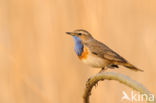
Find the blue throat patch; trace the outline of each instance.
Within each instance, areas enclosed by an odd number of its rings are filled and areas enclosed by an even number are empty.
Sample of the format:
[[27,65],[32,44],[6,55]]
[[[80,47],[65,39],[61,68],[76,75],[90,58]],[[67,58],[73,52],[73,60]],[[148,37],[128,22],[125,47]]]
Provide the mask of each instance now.
[[76,36],[73,36],[75,44],[75,48],[74,49],[77,55],[80,56],[81,56],[81,55],[83,51],[83,45],[80,38]]

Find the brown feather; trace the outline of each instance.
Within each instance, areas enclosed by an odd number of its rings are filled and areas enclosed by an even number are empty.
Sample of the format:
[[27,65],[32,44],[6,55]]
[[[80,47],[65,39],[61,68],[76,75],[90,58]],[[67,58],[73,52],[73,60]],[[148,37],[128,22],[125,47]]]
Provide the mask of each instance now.
[[139,69],[132,65],[133,64],[128,63],[128,61],[115,52],[107,46],[104,44],[94,39],[91,40],[84,43],[84,45],[86,45],[90,50],[94,54],[101,58],[108,60],[111,64],[121,65],[135,71],[144,71],[140,69]]
[[139,69],[133,65],[129,63],[124,63],[122,64],[124,67],[128,67],[127,68],[135,71],[139,71],[143,72],[143,70]]
[[111,49],[104,44],[96,40],[92,40],[90,41],[89,41],[83,45],[85,45],[91,50],[89,51],[93,51],[91,52],[97,55],[97,56],[101,58],[106,59],[109,61],[116,62],[127,62],[125,59]]

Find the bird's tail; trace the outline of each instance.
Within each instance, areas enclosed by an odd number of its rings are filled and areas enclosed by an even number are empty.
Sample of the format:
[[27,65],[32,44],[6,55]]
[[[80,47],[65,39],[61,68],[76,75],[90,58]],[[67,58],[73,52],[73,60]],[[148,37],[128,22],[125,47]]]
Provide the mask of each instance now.
[[125,63],[120,64],[123,65],[123,66],[128,68],[129,69],[136,71],[140,71],[143,72],[143,70],[139,69],[133,65],[127,62]]

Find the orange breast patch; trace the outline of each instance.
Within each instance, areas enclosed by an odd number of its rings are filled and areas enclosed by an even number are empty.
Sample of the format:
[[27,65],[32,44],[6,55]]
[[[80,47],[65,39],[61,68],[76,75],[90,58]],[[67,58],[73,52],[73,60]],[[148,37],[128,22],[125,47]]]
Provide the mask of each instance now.
[[88,53],[89,53],[87,48],[85,47],[84,46],[82,54],[80,54],[82,55],[78,57],[82,60],[83,59],[87,59],[88,55]]

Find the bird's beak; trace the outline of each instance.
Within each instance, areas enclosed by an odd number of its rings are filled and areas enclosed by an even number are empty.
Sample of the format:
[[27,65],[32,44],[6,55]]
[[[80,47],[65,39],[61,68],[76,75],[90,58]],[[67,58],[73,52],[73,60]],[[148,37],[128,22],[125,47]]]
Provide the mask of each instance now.
[[73,33],[69,32],[67,32],[65,33],[71,35]]
[[72,35],[75,35],[75,33],[71,32],[66,32],[66,34],[74,36]]

